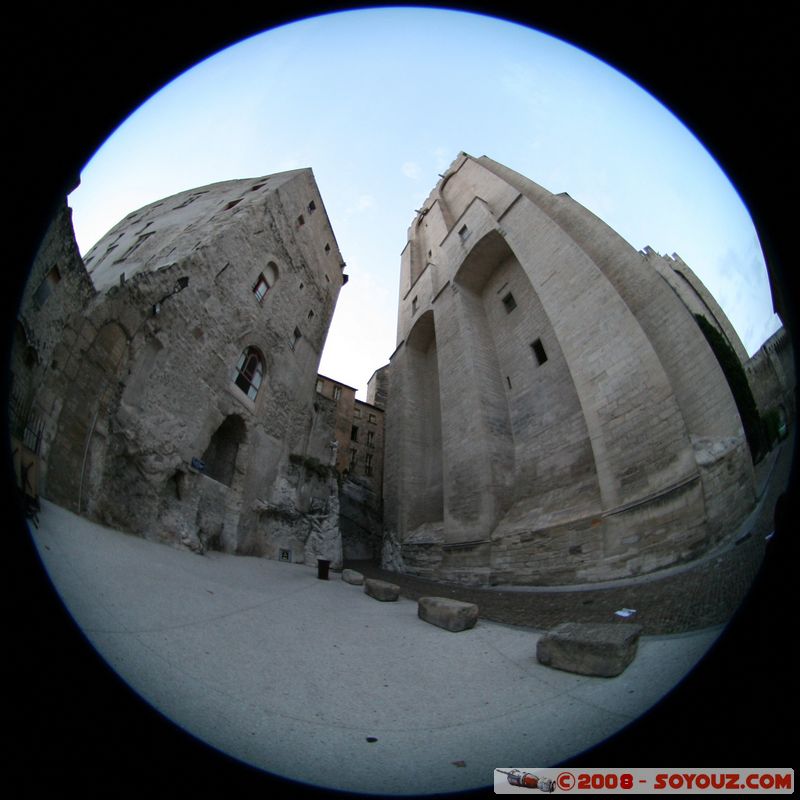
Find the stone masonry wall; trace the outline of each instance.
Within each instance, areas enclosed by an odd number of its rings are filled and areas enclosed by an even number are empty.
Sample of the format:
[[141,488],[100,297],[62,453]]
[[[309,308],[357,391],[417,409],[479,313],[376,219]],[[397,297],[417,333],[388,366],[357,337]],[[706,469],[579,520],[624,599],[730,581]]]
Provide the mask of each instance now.
[[[387,404],[386,518],[387,558],[395,567],[464,582],[553,583],[603,579],[644,573],[697,556],[753,507],[753,481],[741,424],[723,374],[685,304],[658,272],[617,234],[566,195],[553,195],[494,161],[460,155],[428,198],[409,230],[409,245],[403,253],[397,347],[389,368],[391,390]],[[444,479],[441,522],[415,517],[433,485],[428,476],[440,458]],[[420,415],[430,419],[431,392],[440,399],[441,439],[421,436]],[[419,381],[419,342],[435,347],[437,380]]]
[[[199,550],[212,547],[228,551],[277,557],[278,545],[285,542],[287,516],[267,513],[278,509],[294,519],[296,560],[321,549],[338,537],[338,500],[328,464],[319,458],[333,437],[331,416],[314,403],[316,371],[338,292],[344,282],[343,263],[310,170],[216,185],[168,198],[129,215],[93,248],[86,261],[101,290],[64,322],[61,359],[44,392],[53,396],[47,440],[52,444],[48,497],[116,527]],[[253,400],[235,383],[237,362],[246,348],[257,348],[264,375]],[[210,476],[192,466],[203,458],[228,460]],[[269,289],[261,298],[254,289],[262,276],[268,275]]]

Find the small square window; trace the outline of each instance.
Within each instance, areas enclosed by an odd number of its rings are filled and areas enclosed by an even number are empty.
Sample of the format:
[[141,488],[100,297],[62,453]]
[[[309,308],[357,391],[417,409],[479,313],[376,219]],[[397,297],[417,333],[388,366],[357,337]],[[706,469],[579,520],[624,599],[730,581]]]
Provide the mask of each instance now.
[[538,364],[541,365],[545,363],[548,359],[544,348],[540,339],[536,339],[531,345]]
[[297,219],[297,223],[299,227],[305,224],[305,220],[303,215],[299,215]]
[[357,407],[354,410],[354,418],[359,419],[361,418],[362,414],[361,409]]
[[464,241],[469,237],[470,232],[467,225],[463,225],[458,232],[458,234],[461,240]]
[[507,313],[509,313],[514,310],[517,306],[516,302],[511,291],[503,297],[502,301],[504,306]]
[[368,415],[368,419],[369,423],[375,424],[376,422],[376,416],[373,412]]

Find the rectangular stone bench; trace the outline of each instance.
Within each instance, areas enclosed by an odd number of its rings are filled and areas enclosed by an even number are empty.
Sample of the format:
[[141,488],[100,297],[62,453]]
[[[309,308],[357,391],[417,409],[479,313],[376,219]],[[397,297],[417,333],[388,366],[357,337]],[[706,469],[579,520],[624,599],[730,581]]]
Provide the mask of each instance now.
[[364,580],[364,592],[371,597],[377,600],[384,601],[395,601],[398,599],[400,590],[397,585],[381,580],[368,578]]
[[418,617],[427,622],[452,632],[457,632],[473,628],[478,618],[478,606],[474,604],[441,597],[421,597],[418,602]]
[[562,670],[585,675],[605,677],[613,677],[622,673],[633,660],[636,655],[638,640],[642,630],[641,625],[626,623],[608,624],[596,623],[563,623],[541,637],[537,645],[537,659],[541,664]]

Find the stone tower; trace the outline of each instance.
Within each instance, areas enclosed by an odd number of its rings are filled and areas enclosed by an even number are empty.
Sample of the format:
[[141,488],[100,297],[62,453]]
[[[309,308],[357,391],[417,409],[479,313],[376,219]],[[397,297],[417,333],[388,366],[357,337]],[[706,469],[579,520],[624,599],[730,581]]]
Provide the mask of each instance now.
[[[604,580],[647,572],[696,557],[739,522],[754,502],[752,465],[739,415],[722,370],[687,305],[665,276],[668,268],[649,253],[636,251],[608,226],[565,194],[555,195],[495,161],[461,153],[436,186],[413,221],[402,256],[397,346],[387,371],[384,564],[392,569],[474,584],[559,584]],[[715,303],[708,320],[730,338],[735,335]]]
[[[335,407],[316,397],[314,381],[339,291],[347,280],[343,261],[310,168],[258,178],[228,181],[180,193],[129,214],[94,246],[85,258],[88,291],[66,293],[66,279],[54,284],[42,303],[59,311],[60,344],[39,377],[38,412],[48,422],[43,435],[42,494],[57,503],[121,529],[199,549],[214,547],[224,551],[303,561],[312,538],[323,550],[338,533],[338,501],[330,460]],[[341,563],[341,542],[337,552],[319,553]]]

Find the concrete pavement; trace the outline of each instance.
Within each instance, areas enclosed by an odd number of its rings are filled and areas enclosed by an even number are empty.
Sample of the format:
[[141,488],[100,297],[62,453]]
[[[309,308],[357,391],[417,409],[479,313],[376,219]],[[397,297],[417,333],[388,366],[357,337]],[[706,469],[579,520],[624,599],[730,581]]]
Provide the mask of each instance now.
[[31,532],[43,562],[67,608],[100,654],[137,693],[162,713],[208,744],[246,763],[296,781],[367,794],[420,794],[463,791],[492,784],[494,767],[538,767],[556,764],[607,738],[652,706],[689,671],[722,631],[719,627],[679,635],[642,637],[636,661],[618,678],[604,679],[572,675],[538,665],[535,655],[539,631],[480,620],[475,628],[455,635],[417,619],[415,602],[379,603],[332,574],[330,581],[319,581],[313,568],[217,553],[200,556],[106,529],[44,501],[38,529]]

